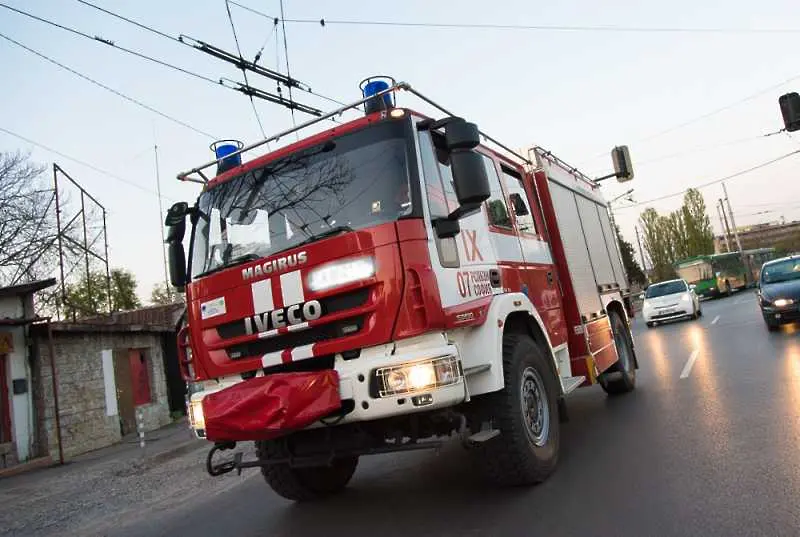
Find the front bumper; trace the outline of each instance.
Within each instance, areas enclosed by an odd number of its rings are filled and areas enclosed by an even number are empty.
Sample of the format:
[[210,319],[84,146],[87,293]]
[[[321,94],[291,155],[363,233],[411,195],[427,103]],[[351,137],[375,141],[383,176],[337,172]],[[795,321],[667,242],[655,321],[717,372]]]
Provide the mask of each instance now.
[[663,313],[656,311],[648,311],[647,313],[643,313],[643,317],[646,322],[658,322],[681,319],[691,315],[692,313],[684,308],[679,307],[674,311]]
[[[447,341],[443,334],[435,333],[383,345],[362,349],[359,358],[347,360],[336,354],[334,368],[339,378],[339,395],[345,409],[350,411],[342,417],[336,417],[326,421],[340,424],[378,419],[453,406],[469,399],[460,363],[458,348]],[[376,370],[413,363],[422,363],[444,357],[454,357],[458,363],[458,379],[447,385],[381,397],[376,389]],[[205,438],[205,426],[202,414],[202,401],[208,395],[245,381],[240,378],[227,378],[191,395],[189,404],[190,425],[199,438]],[[323,426],[319,421],[309,427]]]
[[765,320],[769,322],[780,323],[800,321],[800,304],[794,304],[783,307],[767,306],[761,305],[762,314]]

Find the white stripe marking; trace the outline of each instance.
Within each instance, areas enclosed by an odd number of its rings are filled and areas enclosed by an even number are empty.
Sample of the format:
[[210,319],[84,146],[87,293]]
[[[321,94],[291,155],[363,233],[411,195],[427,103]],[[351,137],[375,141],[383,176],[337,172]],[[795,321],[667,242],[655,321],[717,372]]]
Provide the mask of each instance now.
[[300,331],[309,328],[309,323],[307,322],[303,322],[296,324],[292,325],[288,325],[288,331],[292,332],[293,331]]
[[269,367],[281,364],[282,362],[281,355],[283,351],[278,351],[276,352],[269,353],[262,356],[262,367]]
[[699,353],[699,349],[694,349],[691,354],[684,367],[680,375],[680,379],[684,379],[688,377],[693,367]]
[[281,294],[283,294],[283,308],[296,304],[300,304],[303,300],[304,296],[303,291],[303,281],[300,277],[300,270],[295,270],[281,275]]
[[261,332],[257,334],[258,338],[262,338],[263,339],[273,337],[279,334],[277,329],[272,329],[274,330],[270,330],[263,332]]
[[711,324],[713,325],[717,323],[720,317],[718,314],[712,321]]
[[313,350],[314,344],[306,345],[294,348],[291,353],[292,361],[303,360],[314,356]]
[[262,313],[274,310],[273,294],[272,293],[271,278],[252,283],[251,288],[254,310],[254,314]]

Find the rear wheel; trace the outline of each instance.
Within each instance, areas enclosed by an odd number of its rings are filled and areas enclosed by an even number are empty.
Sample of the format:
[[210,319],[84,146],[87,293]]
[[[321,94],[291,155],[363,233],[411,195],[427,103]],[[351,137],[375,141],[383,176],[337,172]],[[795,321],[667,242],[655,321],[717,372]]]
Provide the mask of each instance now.
[[615,395],[630,392],[635,388],[636,372],[635,356],[630,333],[625,323],[617,313],[613,311],[608,314],[618,355],[618,361],[600,376],[598,380],[605,391],[610,395]]
[[491,409],[494,427],[501,431],[500,435],[479,445],[475,450],[479,465],[488,479],[500,485],[527,485],[542,482],[555,470],[558,458],[560,435],[558,415],[558,382],[542,349],[526,334],[511,333],[503,336],[503,367],[505,386],[503,390],[486,396],[487,408]]
[[655,324],[656,323],[650,322],[646,322],[646,326],[649,328],[653,328]]
[[[351,479],[357,467],[358,457],[347,457],[333,460],[329,466],[293,468],[287,464],[278,464],[260,468],[266,481],[277,494],[287,499],[300,502],[315,500],[334,495],[344,489]],[[270,448],[270,441],[259,441],[255,443],[259,459],[268,459],[272,452]]]

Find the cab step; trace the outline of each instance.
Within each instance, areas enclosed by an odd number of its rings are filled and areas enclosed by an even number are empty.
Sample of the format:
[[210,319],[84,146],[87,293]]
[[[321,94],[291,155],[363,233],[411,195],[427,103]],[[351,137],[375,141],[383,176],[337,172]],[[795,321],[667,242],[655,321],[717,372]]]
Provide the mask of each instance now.
[[586,377],[584,376],[575,376],[571,377],[564,377],[560,379],[563,390],[563,395],[567,395],[579,387],[585,381]]
[[487,441],[499,435],[500,435],[501,431],[497,429],[484,429],[468,437],[468,442],[473,444],[478,443],[482,443]]

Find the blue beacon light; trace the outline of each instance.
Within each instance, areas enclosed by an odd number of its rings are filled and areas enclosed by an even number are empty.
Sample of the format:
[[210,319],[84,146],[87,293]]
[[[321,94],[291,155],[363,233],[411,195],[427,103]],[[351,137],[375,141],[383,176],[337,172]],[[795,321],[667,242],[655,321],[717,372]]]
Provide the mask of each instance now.
[[[378,76],[374,77],[370,77],[362,81],[359,85],[364,98],[375,96],[379,93],[388,89],[395,84],[395,80],[391,77],[385,76]],[[385,93],[379,97],[375,97],[365,102],[365,113],[368,115],[372,113],[384,110],[389,110],[395,106],[392,93]]]
[[235,167],[240,166],[242,162],[240,154],[231,155],[244,147],[243,143],[237,140],[220,140],[210,144],[210,149],[214,152],[215,156],[219,160],[217,168],[217,176]]

